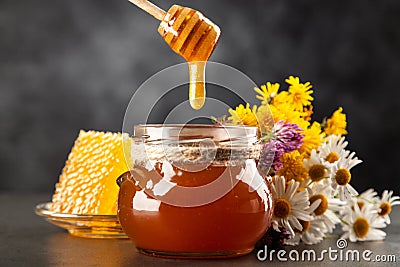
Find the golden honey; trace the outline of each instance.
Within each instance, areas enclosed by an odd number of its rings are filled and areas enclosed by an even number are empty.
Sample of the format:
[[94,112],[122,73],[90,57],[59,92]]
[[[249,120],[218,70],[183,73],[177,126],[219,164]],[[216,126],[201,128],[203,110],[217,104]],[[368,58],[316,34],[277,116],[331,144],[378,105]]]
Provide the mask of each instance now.
[[204,105],[206,93],[205,86],[205,72],[206,62],[215,48],[220,35],[220,31],[219,27],[206,18],[199,12],[190,8],[177,5],[173,5],[166,14],[158,29],[159,32],[167,43],[176,53],[180,55],[188,62],[190,83],[189,88],[189,102],[193,109],[199,109]]
[[[270,224],[272,213],[272,198],[268,182],[264,180],[257,167],[257,150],[237,143],[234,147],[222,145],[228,136],[232,137],[236,143],[239,136],[246,137],[246,133],[233,127],[226,131],[223,127],[203,125],[190,125],[182,128],[175,126],[156,126],[140,126],[140,130],[135,132],[135,136],[143,136],[145,156],[141,155],[140,149],[131,149],[135,167],[131,171],[124,174],[117,180],[120,186],[118,205],[118,217],[124,231],[134,242],[139,251],[146,254],[164,257],[203,258],[233,257],[243,255],[252,251],[257,241],[263,236]],[[250,127],[253,134],[251,138],[256,138],[257,127]],[[207,140],[208,147],[202,150],[205,136]],[[210,138],[215,143],[214,152]],[[217,192],[216,198],[210,192]]]
[[[246,254],[252,251],[256,242],[262,237],[270,223],[270,212],[269,200],[262,197],[257,191],[249,192],[249,186],[242,181],[238,182],[232,190],[216,201],[203,206],[193,207],[179,207],[163,203],[150,196],[141,188],[135,185],[135,178],[132,177],[121,184],[119,203],[119,219],[126,234],[132,238],[140,251],[148,254],[157,253],[164,256],[171,255],[195,257],[197,255],[203,257],[205,253],[211,256],[229,257]],[[171,179],[179,185],[189,187],[200,186],[216,180],[227,167],[219,166],[211,166],[202,171],[195,173],[182,171],[180,175],[176,175]],[[229,171],[234,175],[238,175],[242,169],[237,167],[229,167]],[[155,174],[142,169],[143,173],[150,176]],[[161,175],[159,167],[155,172]]]

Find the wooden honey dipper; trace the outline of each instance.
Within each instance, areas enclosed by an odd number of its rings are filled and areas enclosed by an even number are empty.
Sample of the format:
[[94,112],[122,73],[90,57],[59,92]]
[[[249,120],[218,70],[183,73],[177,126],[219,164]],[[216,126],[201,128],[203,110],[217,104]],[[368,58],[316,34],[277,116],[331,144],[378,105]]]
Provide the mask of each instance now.
[[218,26],[213,23],[199,12],[191,8],[174,5],[166,12],[150,2],[146,0],[128,0],[161,21],[158,31],[173,51],[182,56],[188,62],[189,70],[189,101],[193,109],[199,109],[204,105],[206,92],[205,91],[205,70],[206,62],[213,51],[218,41],[220,34],[220,30]]

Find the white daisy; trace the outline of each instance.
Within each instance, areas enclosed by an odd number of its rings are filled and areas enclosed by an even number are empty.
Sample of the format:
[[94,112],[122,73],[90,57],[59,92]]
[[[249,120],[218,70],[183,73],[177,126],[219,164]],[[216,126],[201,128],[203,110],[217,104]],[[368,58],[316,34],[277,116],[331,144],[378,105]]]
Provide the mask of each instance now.
[[367,192],[363,192],[361,195],[347,199],[346,207],[344,209],[340,210],[340,215],[344,217],[348,216],[353,213],[354,213],[355,207],[356,206],[360,211],[364,211],[363,210],[368,208],[369,212],[377,214],[378,208],[377,210],[376,204],[370,197],[374,194],[371,190]]
[[321,159],[323,164],[329,168],[333,167],[336,164],[342,159],[347,157],[350,153],[347,149],[346,151],[345,149],[348,143],[349,142],[345,141],[345,137],[341,137],[336,135],[331,135],[327,137],[327,141],[323,143],[319,148],[318,146],[319,155]]
[[[374,207],[368,207],[372,210],[373,208],[377,213],[378,209],[376,208],[376,204],[379,199],[376,192],[372,189],[368,189],[359,195],[347,200],[347,205],[352,209],[350,210],[354,211],[354,205],[357,205],[360,210],[361,210],[366,206],[372,205]],[[340,210],[340,215],[344,215],[348,213],[348,209],[343,209],[345,210]]]
[[347,239],[348,237],[351,242],[362,241],[366,241],[383,240],[387,234],[385,232],[376,228],[384,228],[386,225],[383,218],[379,217],[376,213],[377,212],[373,209],[373,205],[366,206],[361,209],[356,205],[354,205],[353,208],[347,206],[347,215],[343,219],[343,229],[344,233],[341,238]]
[[[379,196],[378,198],[377,193],[372,189],[368,189],[359,195],[348,200],[348,204],[353,211],[354,211],[354,205],[357,205],[360,210],[364,209],[364,207],[371,205],[374,207],[368,207],[372,210],[374,208],[376,213],[378,209],[377,210],[376,204],[379,200]],[[342,215],[346,214],[347,210],[348,209],[345,209],[340,212]]]
[[310,216],[308,210],[310,206],[308,194],[307,190],[298,191],[299,183],[291,180],[286,187],[286,182],[284,176],[275,176],[272,181],[271,185],[274,202],[274,208],[273,213],[272,224],[275,230],[279,232],[278,226],[283,226],[293,237],[295,234],[294,229],[302,230],[304,228],[298,220],[308,221],[312,220],[312,216]]
[[358,198],[362,201],[368,202],[371,203],[375,203],[379,201],[379,196],[378,198],[377,193],[374,189],[370,188],[359,195]]
[[386,224],[390,224],[391,223],[389,215],[392,209],[392,206],[400,204],[400,196],[392,196],[393,191],[384,190],[381,200],[378,195],[377,197],[377,192],[372,189],[368,189],[357,197],[357,202],[359,209],[363,209],[365,205],[371,205],[375,208],[376,212],[380,217],[384,219]]
[[338,194],[341,201],[350,200],[354,196],[358,195],[358,192],[349,184],[351,177],[350,169],[356,165],[363,162],[356,157],[354,151],[346,158],[341,159],[337,164],[332,167],[330,177],[334,195]]
[[318,182],[326,178],[329,178],[330,174],[330,166],[325,165],[322,161],[322,159],[315,149],[314,148],[311,152],[311,153],[309,158],[303,159],[303,163],[305,167],[308,171],[308,183],[314,182]]
[[340,221],[336,213],[343,210],[343,206],[347,203],[333,197],[332,186],[320,183],[316,183],[307,189],[309,193],[310,199],[311,204],[319,200],[320,202],[319,206],[314,210],[313,215],[315,219],[320,220],[323,225],[322,229],[326,229],[325,233],[332,233],[336,226]]
[[389,214],[391,213],[392,207],[392,206],[400,204],[400,200],[399,202],[400,197],[398,196],[392,196],[393,192],[393,191],[384,190],[382,197],[377,203],[378,213],[379,216],[385,220],[386,224],[391,224]]
[[[313,218],[311,221],[307,221],[299,220],[301,225],[303,229],[301,230],[294,229],[295,235],[285,241],[285,244],[290,245],[298,245],[301,241],[306,244],[310,245],[320,243],[325,236],[326,231],[325,226],[321,220]],[[308,214],[311,216],[320,204],[321,200],[318,200],[313,202],[307,210]]]

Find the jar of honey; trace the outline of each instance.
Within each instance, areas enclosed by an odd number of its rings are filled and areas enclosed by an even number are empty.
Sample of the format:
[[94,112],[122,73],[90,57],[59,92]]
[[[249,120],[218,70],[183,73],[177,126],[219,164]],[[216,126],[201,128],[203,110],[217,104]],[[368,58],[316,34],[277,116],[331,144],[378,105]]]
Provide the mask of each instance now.
[[126,153],[133,162],[132,170],[120,176],[117,181],[120,187],[118,202],[118,217],[124,231],[134,242],[139,252],[154,256],[180,258],[225,258],[243,255],[252,252],[256,242],[263,236],[270,224],[272,213],[272,198],[269,184],[257,167],[260,149],[257,139],[257,127],[202,125],[189,124],[187,125],[141,125],[135,126],[131,149]]

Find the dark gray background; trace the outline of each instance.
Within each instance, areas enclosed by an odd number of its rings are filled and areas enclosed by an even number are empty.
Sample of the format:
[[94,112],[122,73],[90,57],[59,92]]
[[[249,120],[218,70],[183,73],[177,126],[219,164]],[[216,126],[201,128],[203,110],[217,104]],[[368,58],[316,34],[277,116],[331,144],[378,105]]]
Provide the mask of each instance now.
[[[80,129],[121,131],[125,109],[135,89],[150,76],[168,66],[184,61],[172,52],[156,31],[159,22],[125,0],[71,0],[67,1],[47,0],[32,1],[27,0],[9,1],[1,0],[0,8],[0,191],[33,191],[52,192],[70,149]],[[194,0],[190,1],[154,1],[166,10],[173,2],[200,10],[222,28],[222,36],[211,60],[225,63],[247,73],[258,85],[270,81],[283,83],[287,75],[299,75],[303,81],[311,81],[314,86],[315,119],[319,120],[329,115],[340,105],[348,115],[349,147],[365,162],[354,168],[352,183],[359,191],[373,186],[379,191],[390,187],[399,194],[399,149],[400,111],[398,100],[400,65],[400,4],[399,0],[364,1],[295,1],[283,0],[249,1]],[[168,110],[174,103],[170,102],[162,105],[160,109]],[[177,99],[185,99],[187,91],[181,94]]]

